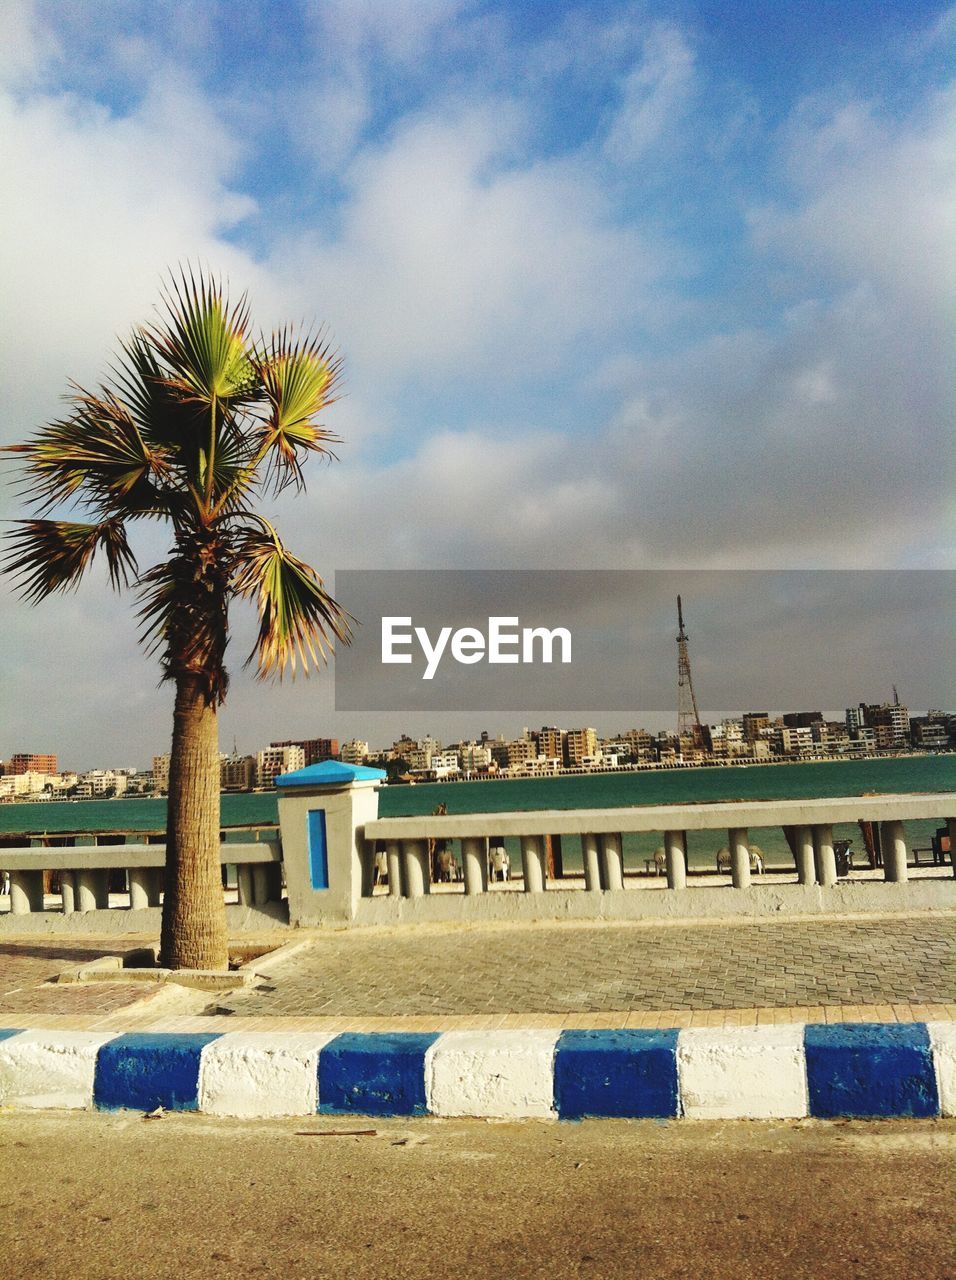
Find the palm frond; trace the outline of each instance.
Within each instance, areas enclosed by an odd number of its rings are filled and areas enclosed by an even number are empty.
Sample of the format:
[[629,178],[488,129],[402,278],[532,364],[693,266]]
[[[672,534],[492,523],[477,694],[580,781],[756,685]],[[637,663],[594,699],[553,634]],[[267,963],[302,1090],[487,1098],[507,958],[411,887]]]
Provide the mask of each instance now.
[[164,377],[168,386],[204,404],[231,399],[254,391],[255,376],[247,350],[248,307],[245,293],[230,310],[220,281],[183,270],[180,277],[172,276],[163,295],[167,314],[161,324],[144,328],[143,334],[167,367]]
[[190,397],[184,401],[183,395],[166,381],[166,373],[149,341],[145,330],[138,328],[122,346],[123,360],[111,367],[116,389],[143,438],[149,445],[164,450],[172,459],[182,462],[181,453],[194,455],[205,443],[208,420],[202,406]]
[[288,668],[294,678],[299,664],[304,675],[327,662],[335,640],[348,644],[350,637],[350,617],[328,593],[321,579],[312,567],[290,553],[276,536],[250,529],[242,536],[235,553],[235,572],[233,588],[237,594],[256,600],[259,616],[259,630],[256,643],[247,660],[247,665],[255,660],[258,666],[257,677],[283,676]]
[[112,518],[95,525],[47,520],[24,520],[15,522],[15,529],[8,537],[9,548],[3,562],[3,569],[13,577],[23,598],[33,604],[57,591],[64,591],[77,587],[98,549],[105,553],[111,583],[115,589],[127,585],[137,571],[136,561],[127,541],[125,529],[120,519]]
[[320,333],[297,340],[287,327],[274,334],[268,345],[264,344],[253,356],[253,362],[270,408],[261,428],[260,458],[266,463],[269,481],[277,492],[290,483],[302,488],[301,458],[310,452],[331,455],[330,445],[339,439],[316,421],[317,415],[338,398],[335,394],[341,375],[342,361]]
[[99,397],[78,388],[73,398],[75,410],[72,416],[41,428],[29,442],[7,447],[6,451],[26,458],[21,482],[41,508],[49,509],[60,501],[77,498],[102,511],[126,515],[162,507],[162,491],[171,470],[164,450],[147,445],[126,407],[106,388]]

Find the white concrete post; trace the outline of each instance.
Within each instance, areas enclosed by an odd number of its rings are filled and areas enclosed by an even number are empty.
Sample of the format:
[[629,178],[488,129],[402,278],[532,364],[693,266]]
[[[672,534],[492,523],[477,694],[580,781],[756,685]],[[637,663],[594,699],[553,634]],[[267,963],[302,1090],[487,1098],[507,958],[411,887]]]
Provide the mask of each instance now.
[[586,891],[597,892],[601,890],[601,875],[598,837],[594,834],[583,834],[581,838],[582,858],[585,880]]
[[403,892],[402,883],[402,862],[400,841],[387,841],[386,846],[386,851],[389,897],[401,897]]
[[545,877],[543,853],[543,840],[536,836],[522,836],[520,840],[524,889],[525,893],[536,893],[543,892],[545,888]]
[[128,868],[128,874],[130,897],[130,908],[135,910],[144,909],[158,904],[158,894],[155,887],[155,868],[147,867]]
[[76,911],[83,913],[98,909],[105,909],[108,905],[108,871],[92,868],[85,868],[76,870]]
[[486,838],[478,837],[462,838],[462,858],[465,895],[475,895],[485,892],[488,886],[488,843]]
[[881,846],[883,855],[885,881],[902,882],[908,880],[907,853],[903,821],[891,820],[881,823]]
[[670,830],[664,832],[664,840],[667,883],[669,889],[684,889],[686,885],[685,833],[681,830]]
[[268,864],[257,863],[252,865],[253,887],[253,898],[255,905],[260,906],[266,904],[269,899],[269,881],[268,876],[269,868]]
[[43,871],[15,870],[10,872],[10,902],[12,915],[23,915],[43,911]]
[[837,884],[836,864],[833,843],[832,824],[815,824],[812,829],[813,837],[815,870],[817,882],[823,886],[828,887]]
[[951,866],[955,878],[956,876],[956,818],[947,818],[947,827],[949,839]]
[[385,776],[382,771],[328,760],[276,778],[282,849],[291,924],[307,926],[354,919],[362,893],[365,856],[365,824],[378,817],[378,788]]
[[728,830],[728,842],[731,860],[732,885],[737,888],[749,888],[751,880],[749,838],[748,830],[744,828],[733,828]]
[[254,886],[252,868],[251,864],[237,864],[237,897],[239,905],[248,907],[254,905]]
[[73,914],[75,910],[75,880],[73,871],[63,870],[60,874],[60,889],[63,913],[65,915]]
[[623,869],[622,836],[617,833],[608,833],[600,836],[600,853],[602,880],[603,887],[607,890],[620,890],[624,888]]
[[813,837],[811,828],[805,824],[794,829],[795,857],[798,883],[804,885],[813,885],[816,880]]
[[401,841],[404,895],[409,898],[417,898],[430,893],[430,873],[427,841],[423,839]]

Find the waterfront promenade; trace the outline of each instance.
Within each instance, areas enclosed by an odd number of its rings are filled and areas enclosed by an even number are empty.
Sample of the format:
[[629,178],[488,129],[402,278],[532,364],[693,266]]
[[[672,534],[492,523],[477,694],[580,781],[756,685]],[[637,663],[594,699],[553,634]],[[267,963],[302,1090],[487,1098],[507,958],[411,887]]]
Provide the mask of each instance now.
[[777,1022],[911,1021],[956,1018],[956,913],[935,912],[909,916],[822,918],[781,921],[540,923],[524,925],[280,932],[241,940],[264,949],[248,986],[213,993],[153,982],[55,982],[61,973],[157,940],[149,935],[94,938],[5,938],[0,946],[0,1026],[181,1031],[261,1029],[343,1031],[494,1029],[521,1027],[630,1027],[743,1026]]

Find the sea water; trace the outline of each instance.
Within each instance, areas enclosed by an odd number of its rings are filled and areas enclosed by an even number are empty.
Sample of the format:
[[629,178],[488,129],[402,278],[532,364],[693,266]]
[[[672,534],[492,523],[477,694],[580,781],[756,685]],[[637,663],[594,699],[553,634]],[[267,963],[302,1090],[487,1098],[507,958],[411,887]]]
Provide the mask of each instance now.
[[[956,754],[800,764],[717,767],[474,782],[439,783],[383,787],[379,794],[379,814],[384,817],[430,814],[442,802],[450,814],[622,807],[668,804],[834,797],[879,793],[939,792],[956,790]],[[167,807],[165,799],[121,798],[116,800],[1,805],[0,833],[55,834],[59,832],[163,831]],[[223,827],[277,822],[277,795],[271,792],[222,795],[220,819]],[[689,832],[688,855],[691,866],[713,866],[717,849],[726,842],[725,832]],[[770,865],[793,862],[780,827],[750,830],[751,842],[760,845]],[[624,849],[627,869],[641,868],[661,842],[662,832],[626,835]],[[910,847],[927,847],[939,822],[908,822],[907,836]],[[565,869],[572,871],[581,867],[580,842],[576,837],[563,841]],[[862,850],[861,832],[854,823],[834,828],[835,837],[854,840],[853,850]],[[513,861],[518,853],[517,841],[508,841]],[[92,843],[92,835],[80,835],[77,841]],[[231,838],[248,839],[248,834],[237,832]]]

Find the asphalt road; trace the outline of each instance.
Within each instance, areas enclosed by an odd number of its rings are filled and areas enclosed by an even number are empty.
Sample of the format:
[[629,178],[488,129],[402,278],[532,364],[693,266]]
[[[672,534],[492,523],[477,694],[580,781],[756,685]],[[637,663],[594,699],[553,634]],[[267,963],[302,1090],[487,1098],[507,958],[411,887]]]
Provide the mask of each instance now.
[[234,1122],[202,1117],[0,1112],[0,1271],[5,1277],[146,1278],[237,1277],[437,1277],[670,1277],[814,1280],[915,1276],[928,1280],[956,1275],[953,1261],[956,1122],[595,1122],[359,1121],[329,1118]]

